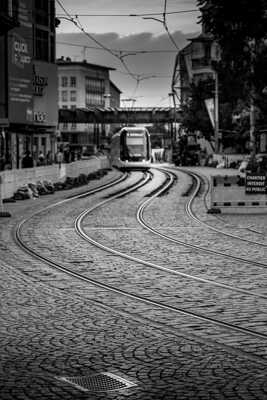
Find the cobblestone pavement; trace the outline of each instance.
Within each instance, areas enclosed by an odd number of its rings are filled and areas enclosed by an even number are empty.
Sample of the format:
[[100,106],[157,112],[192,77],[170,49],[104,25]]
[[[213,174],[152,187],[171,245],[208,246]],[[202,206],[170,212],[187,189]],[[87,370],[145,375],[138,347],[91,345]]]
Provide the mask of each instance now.
[[[102,289],[76,282],[23,252],[13,241],[13,230],[17,222],[50,203],[85,189],[81,188],[40,198],[6,205],[13,217],[0,220],[1,250],[0,274],[1,318],[0,324],[1,354],[0,399],[7,399],[157,399],[267,399],[266,368],[266,345],[259,340],[244,338],[241,346],[233,334],[232,341],[219,329],[207,328],[203,335],[200,324],[180,316],[157,314],[153,308],[127,301]],[[32,245],[78,271],[130,289],[137,285],[140,291],[161,293],[167,302],[172,299],[172,289],[179,290],[174,302],[179,303],[186,294],[188,308],[206,309],[208,313],[223,313],[227,319],[235,318],[262,331],[266,328],[265,300],[250,300],[236,294],[231,297],[224,291],[210,288],[205,295],[201,285],[160,273],[118,258],[86,245],[79,237],[74,240],[73,220],[82,209],[104,198],[101,193],[42,213],[22,230]],[[181,246],[177,249],[154,237],[137,225],[133,209],[153,187],[152,183],[133,194],[96,211],[85,220],[86,231],[108,245],[125,250],[130,250],[136,255],[155,257],[154,262],[170,264],[177,270],[208,277],[236,285],[241,282],[243,288],[266,293],[266,273],[264,269],[207,255]],[[155,200],[146,210],[145,217],[150,223],[175,236],[179,235],[189,241],[194,241],[204,246],[210,245],[236,253],[236,244],[215,233],[203,237],[203,231],[184,214],[184,205],[187,200],[182,195],[191,180],[184,174],[178,173],[178,182],[168,195]],[[84,391],[58,378],[63,377],[81,377],[104,372],[111,372],[136,384],[130,388],[96,393]],[[260,216],[253,216],[248,221],[235,217],[221,221],[226,226],[257,230],[264,241],[265,227]],[[255,257],[263,263],[266,255],[257,249],[238,243],[240,253],[245,257]],[[206,217],[200,197],[194,206],[202,218]],[[101,182],[107,181],[119,173],[112,171]],[[140,243],[140,237],[147,244],[145,253]],[[242,317],[237,303],[245,304]],[[215,173],[209,170],[201,169],[201,173]],[[163,178],[158,174],[157,183]],[[247,310],[250,314],[247,322]]]

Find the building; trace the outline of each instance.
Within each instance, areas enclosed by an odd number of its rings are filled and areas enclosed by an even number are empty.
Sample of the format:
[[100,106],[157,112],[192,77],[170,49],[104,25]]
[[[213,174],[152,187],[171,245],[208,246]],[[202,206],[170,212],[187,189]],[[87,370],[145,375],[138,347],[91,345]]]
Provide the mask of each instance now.
[[[82,61],[73,61],[69,58],[63,57],[57,60],[58,70],[58,92],[59,108],[65,109],[90,108],[120,107],[120,90],[110,80],[109,72],[115,68],[88,63],[86,60]],[[59,125],[59,129],[61,133],[62,146],[68,149],[71,154],[71,158],[76,157],[74,153],[92,154],[105,142],[109,134],[110,127],[97,123],[92,124],[67,123]]]
[[8,47],[7,36],[9,31],[13,29],[19,25],[18,20],[18,11],[17,2],[10,0],[2,0],[0,3],[0,170],[3,170],[9,161],[9,150],[7,146],[6,135],[6,130],[9,124],[8,115],[8,89],[7,85],[8,79],[8,68],[7,57]]
[[189,93],[189,87],[191,83],[198,83],[200,80],[215,79],[215,72],[212,65],[213,61],[218,59],[219,55],[219,51],[218,44],[215,42],[210,34],[203,32],[195,38],[190,39],[190,43],[178,53],[176,69],[179,70],[179,79],[173,84],[179,87],[181,101],[182,103],[187,101]]
[[190,43],[177,54],[174,70],[173,77],[172,87],[174,95],[179,93],[179,100],[180,104],[186,104],[190,100],[191,92],[191,84],[197,84],[201,81],[210,81],[209,84],[214,85],[213,91],[214,95],[210,98],[205,100],[206,108],[212,125],[214,130],[215,146],[215,150],[219,151],[221,140],[219,128],[219,116],[218,93],[218,78],[217,73],[212,64],[220,59],[220,47],[213,37],[206,29],[205,25],[202,25],[202,31],[197,37],[190,39]]
[[[58,118],[57,101],[57,67],[55,63],[55,31],[57,20],[55,16],[55,0],[15,0],[11,1],[1,1],[1,8],[8,11],[8,22],[12,27],[1,36],[1,53],[5,56],[0,58],[5,67],[4,72],[6,85],[0,85],[1,113],[5,115],[5,125],[2,129],[2,147],[4,147],[4,157],[1,164],[1,169],[14,168],[21,168],[23,164],[23,158],[27,152],[33,156],[33,166],[38,164],[38,156],[40,152],[49,157],[49,162],[53,161],[55,150],[57,122]],[[4,78],[2,73],[1,80]]]

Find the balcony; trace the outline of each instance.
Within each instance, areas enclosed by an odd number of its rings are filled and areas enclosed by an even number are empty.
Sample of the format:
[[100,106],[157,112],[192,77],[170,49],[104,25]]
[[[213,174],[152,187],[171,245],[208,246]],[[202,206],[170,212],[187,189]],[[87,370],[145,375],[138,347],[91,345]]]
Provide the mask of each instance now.
[[192,69],[194,70],[204,68],[210,68],[211,66],[211,59],[206,57],[201,57],[203,58],[192,58]]

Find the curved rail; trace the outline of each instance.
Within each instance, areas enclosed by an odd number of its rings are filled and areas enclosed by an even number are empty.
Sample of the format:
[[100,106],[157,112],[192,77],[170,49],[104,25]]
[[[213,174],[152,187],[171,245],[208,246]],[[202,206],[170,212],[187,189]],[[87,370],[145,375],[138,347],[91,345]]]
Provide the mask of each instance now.
[[[190,199],[188,203],[187,204],[187,212],[190,217],[197,222],[207,227],[212,230],[229,237],[233,238],[249,243],[258,245],[262,247],[267,247],[267,244],[260,242],[259,242],[245,238],[239,236],[225,231],[215,227],[199,219],[193,211],[192,206],[195,197],[196,197],[197,191],[195,195],[195,196]],[[197,182],[199,189],[200,187],[200,176],[202,179],[202,176],[194,172],[180,169],[178,169],[186,173],[195,179],[198,183]],[[209,185],[208,187],[207,194],[209,190]],[[207,205],[205,201],[205,203],[207,209]],[[205,196],[206,197],[207,193]]]
[[[189,311],[187,311],[181,308],[169,305],[153,300],[143,296],[134,294],[115,287],[111,285],[105,284],[93,279],[73,271],[66,267],[61,263],[53,260],[46,256],[40,254],[25,244],[21,237],[21,228],[25,220],[18,225],[16,233],[16,239],[20,246],[28,253],[40,260],[45,262],[54,268],[86,283],[93,284],[94,286],[103,288],[114,293],[116,293],[143,303],[155,306],[161,309],[167,310],[197,319],[201,321],[207,322],[219,327],[229,329],[233,331],[258,338],[258,339],[267,340],[267,334],[262,333],[251,330],[251,329],[239,327],[233,324],[217,320],[214,318],[208,317]],[[85,216],[95,209],[113,200],[121,195],[121,193],[114,196],[114,198],[110,198],[103,201],[88,210],[86,210],[77,217],[75,224],[77,230],[80,236],[84,238],[88,242],[95,245],[103,250],[110,251],[114,254],[120,255],[124,257],[146,265],[153,266],[166,271],[165,267],[159,267],[154,264],[146,262],[135,257],[127,256],[108,248],[93,240],[86,234],[82,228],[82,221]],[[144,182],[137,184],[136,189],[145,184]],[[161,187],[161,191],[167,189]],[[56,203],[61,204],[65,201]],[[124,193],[127,194],[127,188]],[[169,185],[170,181],[166,183]],[[147,181],[150,179],[148,176]]]
[[[89,243],[103,250],[113,254],[138,263],[160,270],[192,279],[194,279],[203,283],[210,284],[244,294],[259,297],[266,299],[266,296],[233,287],[208,280],[196,277],[176,271],[170,269],[166,267],[155,264],[113,249],[100,243],[89,236],[82,227],[82,221],[89,213],[105,204],[109,201],[114,200],[117,196],[104,201],[81,213],[77,218],[75,222],[75,226],[78,234]],[[152,300],[140,295],[136,295],[110,285],[101,283],[90,279],[91,282],[111,291],[142,302],[147,304],[151,304],[163,309],[173,311],[185,315],[193,317],[197,319],[211,323],[211,324],[226,328],[236,331],[240,333],[246,334],[267,340],[267,334],[257,332],[247,328],[239,327],[233,324],[217,320],[217,319],[200,315],[200,314],[185,310],[181,308],[168,305]],[[165,187],[163,187],[149,199],[145,201],[146,205],[169,187],[173,179],[168,179]]]
[[[137,218],[142,226],[155,234],[172,242],[186,247],[196,249],[194,250],[205,252],[210,254],[222,256],[228,258],[241,262],[257,266],[263,268],[267,268],[267,264],[251,260],[245,259],[244,258],[232,255],[215,250],[210,249],[185,242],[166,235],[158,231],[144,221],[143,214],[144,210],[148,205],[158,195],[156,194],[140,206],[137,212]],[[186,205],[186,211],[190,217],[194,219],[198,222],[201,223],[194,215],[191,211],[191,207],[194,200],[199,191],[200,187],[200,178],[197,179],[197,184],[189,201]],[[167,170],[160,168],[156,168],[166,173],[173,173]]]

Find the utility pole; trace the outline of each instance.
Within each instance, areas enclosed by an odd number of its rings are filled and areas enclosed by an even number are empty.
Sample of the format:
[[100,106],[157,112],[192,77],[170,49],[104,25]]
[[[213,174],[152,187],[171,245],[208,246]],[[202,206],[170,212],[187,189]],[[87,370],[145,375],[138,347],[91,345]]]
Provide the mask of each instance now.
[[215,143],[215,152],[218,153],[220,152],[220,146],[221,138],[219,130],[219,96],[218,79],[218,75],[217,71],[214,71],[215,87],[214,109],[214,123]]
[[249,114],[250,120],[250,152],[252,160],[252,162],[254,161],[256,154],[256,148],[255,127],[256,118],[255,114],[256,112],[255,101],[255,93],[256,95],[255,86],[253,81],[254,75],[254,64],[255,60],[256,44],[255,39],[254,39],[250,41],[250,58],[251,56],[250,65],[251,80],[250,97],[250,116]]

